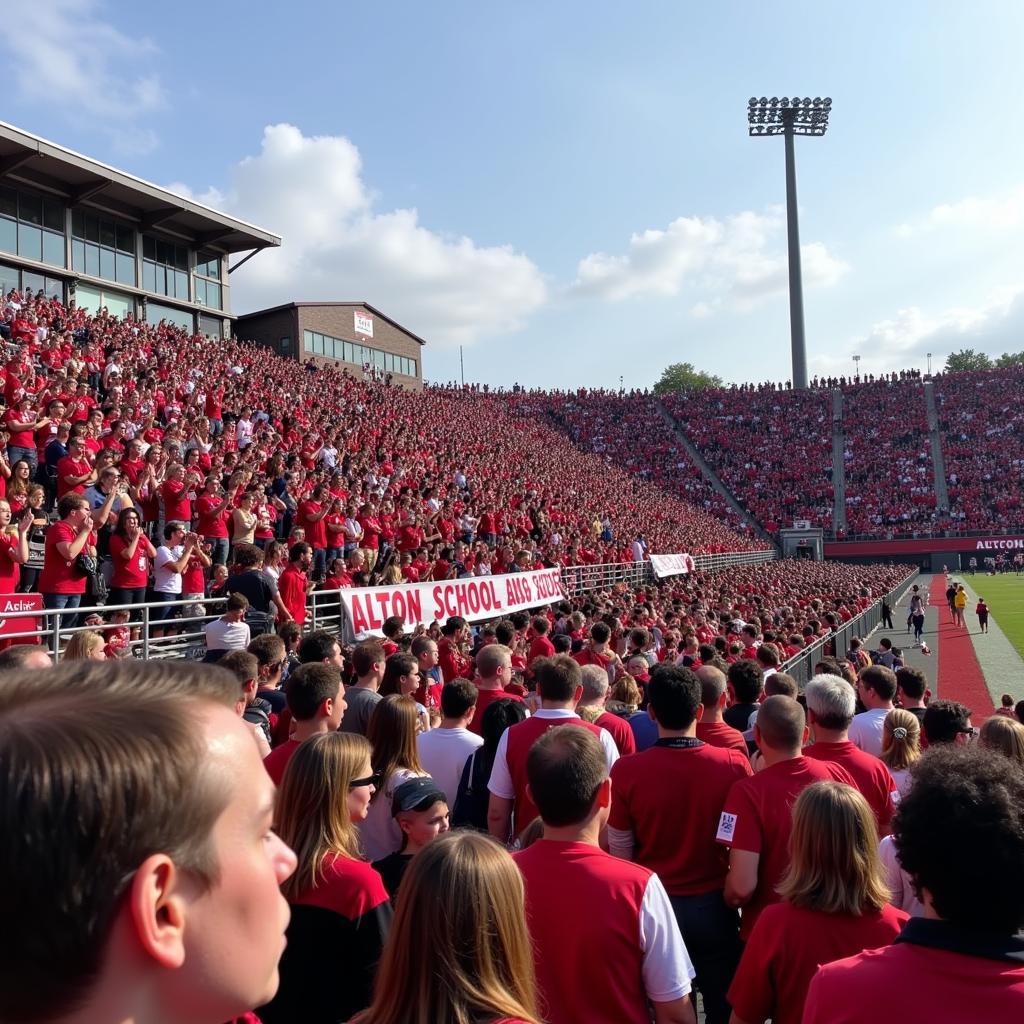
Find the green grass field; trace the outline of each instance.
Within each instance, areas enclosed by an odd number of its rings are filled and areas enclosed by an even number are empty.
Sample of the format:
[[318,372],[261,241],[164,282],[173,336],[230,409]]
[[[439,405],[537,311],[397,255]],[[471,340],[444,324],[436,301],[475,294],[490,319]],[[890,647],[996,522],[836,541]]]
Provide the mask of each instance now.
[[[1024,658],[1024,577],[1013,574],[1004,574],[992,577],[979,574],[973,576],[965,575],[960,576],[978,595],[984,598],[989,607],[991,616],[998,624],[1018,653]],[[973,603],[968,606],[968,621],[976,628]]]

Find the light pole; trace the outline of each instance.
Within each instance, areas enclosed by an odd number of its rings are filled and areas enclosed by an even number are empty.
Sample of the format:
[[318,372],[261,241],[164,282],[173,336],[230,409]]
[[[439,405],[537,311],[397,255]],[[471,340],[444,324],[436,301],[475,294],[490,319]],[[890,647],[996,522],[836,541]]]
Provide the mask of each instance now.
[[859,363],[862,357],[858,354],[852,356],[855,366],[855,377],[859,377]]
[[927,372],[928,376],[931,376],[932,370],[932,353],[928,351],[927,356]]
[[748,135],[762,137],[783,134],[785,143],[785,150],[791,339],[794,388],[807,389],[807,364],[804,325],[795,166],[794,135],[820,136],[825,134],[832,102],[830,98],[770,98],[750,98],[748,105]]

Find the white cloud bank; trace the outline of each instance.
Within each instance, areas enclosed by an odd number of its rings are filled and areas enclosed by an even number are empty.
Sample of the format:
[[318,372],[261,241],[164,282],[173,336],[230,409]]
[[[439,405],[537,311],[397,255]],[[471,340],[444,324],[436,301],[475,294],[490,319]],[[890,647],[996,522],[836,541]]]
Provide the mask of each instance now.
[[915,223],[904,223],[895,230],[900,237],[910,237],[930,230],[951,228],[971,231],[1000,232],[1019,229],[1024,223],[1024,184],[992,196],[968,196],[958,200],[933,207],[923,219]]
[[214,189],[196,195],[180,183],[168,187],[280,234],[284,245],[257,255],[232,281],[234,309],[261,308],[289,300],[367,300],[439,348],[472,343],[482,337],[516,330],[547,301],[548,288],[538,267],[525,255],[508,246],[481,246],[468,237],[444,235],[421,225],[416,209],[376,210],[373,193],[363,180],[359,149],[342,136],[307,136],[291,124],[266,126],[259,154],[242,159],[231,171],[231,186],[224,194]]
[[[785,248],[785,218],[782,210],[774,207],[765,213],[745,212],[721,220],[713,217],[679,217],[663,229],[651,229],[632,235],[625,254],[592,253],[579,262],[576,279],[570,291],[581,297],[598,297],[612,302],[641,297],[673,297],[692,285],[703,297],[690,309],[693,316],[704,317],[726,305],[743,311],[767,297],[786,291],[788,283],[788,266]],[[827,250],[821,242],[801,245],[804,288],[825,287],[835,284],[850,267]]]
[[166,93],[158,76],[147,69],[158,49],[150,39],[129,37],[104,17],[101,2],[89,0],[6,0],[2,7],[8,29],[0,37],[0,53],[4,54],[5,73],[15,84],[18,95],[26,101],[62,110],[70,118],[88,117],[98,131],[105,132],[120,152],[137,154],[151,151],[158,144],[154,131],[138,126],[141,119],[166,106]]

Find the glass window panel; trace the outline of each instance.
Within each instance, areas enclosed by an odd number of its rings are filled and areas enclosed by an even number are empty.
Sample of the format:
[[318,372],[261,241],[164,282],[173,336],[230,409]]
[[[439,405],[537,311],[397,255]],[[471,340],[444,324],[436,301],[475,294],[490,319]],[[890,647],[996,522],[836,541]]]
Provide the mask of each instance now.
[[116,255],[116,270],[115,274],[117,282],[134,285],[136,282],[136,270],[135,259],[133,255],[129,255],[123,252],[118,252]]
[[98,277],[100,268],[99,253],[100,251],[97,245],[88,244],[85,246],[86,268],[85,272],[91,276]]
[[99,240],[101,245],[114,249],[116,242],[116,235],[115,226],[111,221],[101,220],[99,226]]
[[35,293],[42,289],[45,292],[45,277],[43,275],[28,271],[24,271],[22,277],[22,286],[23,290]]
[[305,351],[311,351],[312,347],[312,332],[308,330],[303,330],[303,347]]
[[0,214],[16,219],[17,217],[17,194],[13,189],[5,188],[0,188]]
[[85,273],[85,246],[84,242],[77,240],[72,240],[72,269],[80,273]]
[[207,296],[206,287],[206,282],[201,279],[196,279],[194,283],[195,289],[195,298],[197,302],[205,305]]
[[417,365],[417,361],[411,358],[409,361],[410,376],[416,377],[418,374]]
[[154,239],[149,236],[144,236],[143,241],[143,255],[145,259],[155,260],[156,256],[156,244]]
[[117,248],[122,252],[134,255],[135,251],[135,232],[131,227],[120,225],[116,225],[116,236]]
[[154,286],[153,291],[159,294],[166,294],[166,272],[163,266],[157,263],[153,264],[154,272]]
[[142,286],[144,290],[151,292],[155,290],[155,275],[153,265],[150,261],[144,261],[142,267]]
[[279,348],[281,353],[284,354],[291,352],[291,338],[287,336],[279,338]]
[[15,254],[17,251],[17,225],[15,221],[4,217],[0,219],[0,250]]
[[0,294],[5,295],[13,289],[17,289],[19,285],[19,271],[15,268],[4,264],[0,264]]
[[105,289],[103,292],[103,301],[109,312],[112,316],[116,316],[123,319],[128,313],[134,313],[134,297],[121,293],[110,291]]
[[55,298],[59,301],[63,301],[64,295],[64,281],[59,278],[55,278],[47,276],[45,279],[45,293],[48,297]]
[[374,350],[373,355],[373,361],[375,366],[383,370],[385,364],[384,353],[379,350]]
[[42,233],[40,229],[24,223],[18,223],[18,252],[21,256],[38,261],[42,260]]
[[179,270],[188,271],[188,253],[187,249],[180,247],[174,247],[174,265]]
[[[180,270],[173,271],[175,284],[175,294],[178,299],[189,299],[188,280],[188,274]],[[168,280],[170,285],[170,277],[171,271],[168,269]]]
[[65,266],[66,260],[65,240],[64,235],[51,231],[43,231],[43,261],[56,266]]
[[94,215],[88,213],[85,217],[85,236],[87,241],[94,242],[99,242],[99,219]]
[[99,290],[79,283],[76,288],[75,297],[76,306],[92,314],[96,313],[100,305],[101,296]]
[[63,233],[65,228],[65,219],[64,208],[62,204],[53,200],[44,200],[43,205],[43,227]]
[[221,309],[221,289],[220,285],[211,281],[207,286],[207,305],[213,308]]
[[73,237],[81,238],[85,238],[85,215],[83,211],[79,209],[72,210],[72,233]]
[[42,225],[42,201],[41,197],[34,196],[23,193],[19,193],[19,219],[24,222],[35,225]]
[[172,247],[167,243],[160,240],[156,240],[156,262],[167,265],[170,261],[170,252]]
[[108,280],[115,280],[115,263],[114,252],[110,249],[100,247],[100,276]]

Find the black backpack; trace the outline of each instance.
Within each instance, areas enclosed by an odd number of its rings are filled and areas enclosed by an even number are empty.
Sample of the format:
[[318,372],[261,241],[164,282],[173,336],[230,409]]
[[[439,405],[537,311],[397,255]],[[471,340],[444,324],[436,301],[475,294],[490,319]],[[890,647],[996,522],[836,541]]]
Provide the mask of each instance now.
[[489,798],[488,783],[494,759],[485,754],[483,747],[478,747],[469,758],[463,770],[451,816],[451,827],[469,827],[486,832]]

